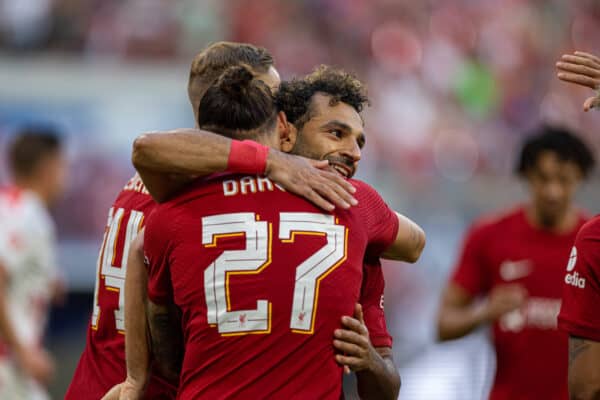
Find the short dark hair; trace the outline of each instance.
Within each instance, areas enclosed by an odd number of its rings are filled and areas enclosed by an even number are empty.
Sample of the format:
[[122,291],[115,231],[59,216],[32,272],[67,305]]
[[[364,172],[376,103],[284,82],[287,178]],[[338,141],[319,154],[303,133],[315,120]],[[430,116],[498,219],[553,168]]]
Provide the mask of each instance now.
[[317,93],[322,93],[331,97],[330,105],[334,105],[340,102],[350,105],[360,114],[365,106],[370,103],[367,95],[366,86],[352,74],[329,66],[321,65],[306,77],[282,83],[275,97],[278,109],[286,114],[287,119],[299,129],[311,118],[311,106],[313,96]]
[[199,107],[202,111],[199,115],[198,122],[199,128],[215,131],[226,136],[237,139],[251,138],[247,136],[249,131],[258,130],[262,132],[272,129],[277,119],[277,110],[269,87],[262,81],[255,79],[251,71],[245,66],[234,66],[227,69],[214,85],[209,88],[201,100]]
[[26,127],[19,131],[10,145],[8,149],[9,159],[9,166],[14,176],[20,178],[26,178],[31,176],[35,171],[41,160],[50,155],[54,155],[61,150],[61,140],[59,135],[53,128],[45,127]]
[[[264,48],[245,43],[239,43],[233,42],[221,41],[212,44],[195,56],[191,64],[188,85],[188,93],[190,97],[202,97],[205,90],[213,84],[223,73],[228,68],[232,66],[245,65],[256,72],[262,73],[266,73],[273,64],[273,58],[269,52]],[[203,90],[198,93],[193,93],[193,89],[200,86]]]
[[520,176],[524,176],[536,163],[541,153],[546,151],[550,151],[556,154],[561,161],[566,161],[576,163],[585,179],[595,166],[595,160],[592,152],[588,146],[576,135],[567,129],[562,127],[543,125],[534,132],[525,142],[518,161],[516,171]]

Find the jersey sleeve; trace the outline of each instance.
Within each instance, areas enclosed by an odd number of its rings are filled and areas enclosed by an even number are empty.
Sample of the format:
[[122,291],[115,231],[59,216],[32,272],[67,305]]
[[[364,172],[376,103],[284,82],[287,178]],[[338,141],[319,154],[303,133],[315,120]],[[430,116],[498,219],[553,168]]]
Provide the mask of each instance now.
[[558,327],[572,335],[600,342],[600,314],[597,309],[600,302],[600,218],[597,217],[582,227],[576,238],[567,267],[565,278],[563,284],[563,292],[561,308],[558,318]]
[[172,297],[172,286],[169,265],[169,250],[171,245],[172,235],[169,234],[169,230],[164,228],[169,226],[166,222],[169,215],[158,205],[147,219],[145,227],[144,240],[144,254],[148,272],[148,298],[153,302],[157,304],[167,304]]
[[485,293],[491,288],[491,277],[484,258],[486,241],[485,237],[486,233],[484,227],[478,226],[474,226],[469,231],[465,237],[459,257],[451,276],[451,282],[459,286],[473,296]]
[[372,258],[378,258],[395,240],[398,232],[399,224],[397,215],[385,202],[375,189],[363,182],[359,181],[353,181],[357,189],[356,196],[360,206],[363,210],[362,217],[368,233],[369,242],[366,252],[367,257]]
[[364,320],[368,330],[370,339],[374,347],[392,347],[393,340],[388,331],[384,311],[384,294],[385,282],[382,267],[378,258],[373,260],[366,260],[363,269],[363,278],[359,303],[362,305]]

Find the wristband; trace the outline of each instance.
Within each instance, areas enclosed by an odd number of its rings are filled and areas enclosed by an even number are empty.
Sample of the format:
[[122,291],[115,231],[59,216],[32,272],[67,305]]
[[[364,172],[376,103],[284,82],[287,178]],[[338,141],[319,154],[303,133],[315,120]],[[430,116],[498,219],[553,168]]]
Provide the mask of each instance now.
[[265,173],[269,148],[256,142],[249,140],[240,141],[238,140],[232,140],[228,160],[227,171],[231,172],[261,175]]

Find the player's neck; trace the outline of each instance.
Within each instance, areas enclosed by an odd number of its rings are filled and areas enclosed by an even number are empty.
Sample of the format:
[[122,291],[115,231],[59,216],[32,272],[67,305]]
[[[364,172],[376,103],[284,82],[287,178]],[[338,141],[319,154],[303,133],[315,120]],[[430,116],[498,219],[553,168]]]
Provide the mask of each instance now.
[[560,216],[554,220],[551,224],[545,222],[541,213],[531,204],[525,207],[525,211],[526,217],[529,223],[537,229],[539,229],[558,234],[563,234],[571,232],[576,226],[579,219],[577,209],[572,205]]

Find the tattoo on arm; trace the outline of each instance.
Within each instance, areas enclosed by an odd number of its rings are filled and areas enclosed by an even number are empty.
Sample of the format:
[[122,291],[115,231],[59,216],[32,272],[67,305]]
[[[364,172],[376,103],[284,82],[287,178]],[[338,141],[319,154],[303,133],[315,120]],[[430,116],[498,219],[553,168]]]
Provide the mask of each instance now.
[[588,341],[579,337],[575,337],[571,336],[569,339],[569,365],[582,353],[588,349],[590,345]]
[[152,348],[152,352],[159,369],[166,379],[177,382],[179,378],[183,356],[183,344],[182,333],[180,329],[179,316],[179,312],[175,306],[169,307],[157,306],[150,303],[148,306],[148,316],[149,330]]

